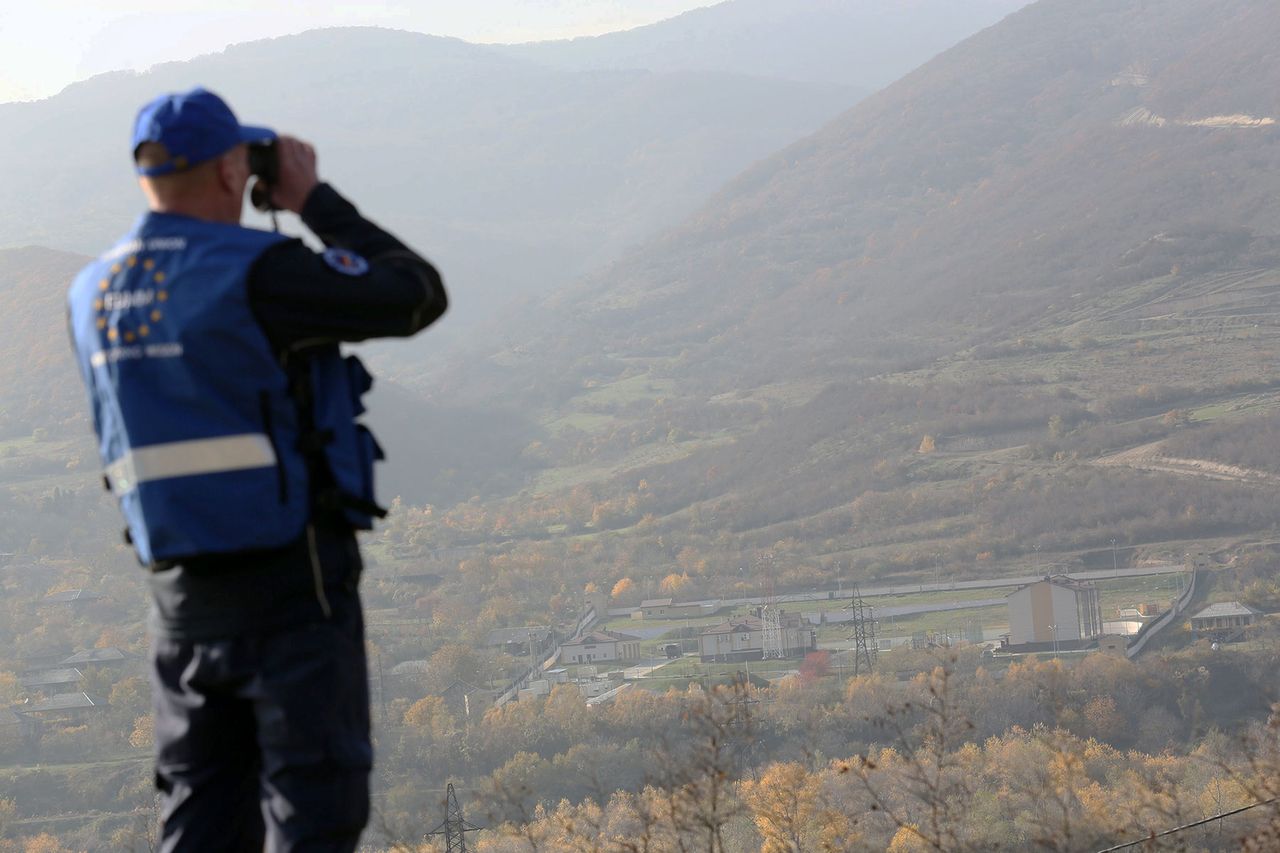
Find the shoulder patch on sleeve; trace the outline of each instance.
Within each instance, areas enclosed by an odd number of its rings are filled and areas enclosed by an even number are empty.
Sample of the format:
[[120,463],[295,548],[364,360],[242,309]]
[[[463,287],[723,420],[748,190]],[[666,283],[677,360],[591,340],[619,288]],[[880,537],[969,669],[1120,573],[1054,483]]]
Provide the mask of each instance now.
[[341,274],[352,276],[359,276],[365,274],[369,268],[369,263],[364,257],[349,250],[338,248],[328,248],[322,254],[323,261],[330,267]]

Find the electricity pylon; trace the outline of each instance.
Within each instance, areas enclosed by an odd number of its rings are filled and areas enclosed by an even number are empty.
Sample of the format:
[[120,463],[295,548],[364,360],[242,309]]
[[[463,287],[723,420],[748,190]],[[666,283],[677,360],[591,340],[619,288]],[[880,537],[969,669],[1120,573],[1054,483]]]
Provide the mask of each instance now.
[[455,793],[453,784],[449,783],[447,787],[446,808],[446,816],[444,821],[426,836],[444,835],[446,844],[446,853],[466,853],[467,849],[464,833],[477,831],[481,828],[467,822],[458,803]]
[[851,637],[854,641],[854,675],[870,673],[876,659],[878,648],[873,608],[865,602],[856,583],[852,591],[852,599],[847,608],[853,611],[853,633]]

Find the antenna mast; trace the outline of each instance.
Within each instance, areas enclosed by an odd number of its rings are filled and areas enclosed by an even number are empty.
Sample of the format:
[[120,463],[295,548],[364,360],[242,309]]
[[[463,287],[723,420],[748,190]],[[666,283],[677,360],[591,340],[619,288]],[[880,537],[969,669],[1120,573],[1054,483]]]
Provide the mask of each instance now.
[[764,577],[764,588],[763,605],[761,610],[762,632],[762,658],[766,660],[773,659],[785,659],[786,652],[781,610],[777,598],[773,574],[773,554],[768,552],[759,558]]

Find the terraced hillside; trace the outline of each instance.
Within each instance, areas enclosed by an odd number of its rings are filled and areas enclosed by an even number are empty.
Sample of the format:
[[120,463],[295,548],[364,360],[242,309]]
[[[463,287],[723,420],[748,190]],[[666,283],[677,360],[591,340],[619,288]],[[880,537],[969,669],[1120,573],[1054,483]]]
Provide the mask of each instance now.
[[[1189,543],[1271,539],[1274,484],[1267,478],[1189,476],[1189,470],[1260,469],[1220,455],[1229,438],[1201,453],[1196,444],[1209,428],[1263,435],[1277,401],[1275,287],[1280,281],[1280,130],[1280,67],[1273,49],[1280,23],[1266,4],[1249,0],[1166,0],[1143,4],[1042,0],[946,53],[729,185],[692,219],[503,329],[504,349],[479,348],[434,391],[442,399],[486,400],[539,419],[524,445],[525,487],[437,508],[408,539],[469,543],[498,559],[543,552],[569,567],[556,575],[565,588],[639,575],[653,592],[669,573],[709,586],[751,585],[738,570],[769,550],[790,585],[823,584],[837,573],[896,577],[943,564],[956,575],[1048,561],[1072,564],[1110,557],[1113,538],[1134,558],[1146,552],[1181,555]],[[1107,465],[1119,452],[1179,439],[1178,465]],[[1135,109],[1163,120],[1134,124]]]

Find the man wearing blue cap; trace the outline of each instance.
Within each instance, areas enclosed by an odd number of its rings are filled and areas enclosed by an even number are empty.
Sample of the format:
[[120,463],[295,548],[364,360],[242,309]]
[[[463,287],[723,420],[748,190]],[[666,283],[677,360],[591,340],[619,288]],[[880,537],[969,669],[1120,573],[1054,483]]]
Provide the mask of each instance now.
[[[80,272],[69,292],[69,326],[91,404],[107,486],[116,495],[127,523],[126,537],[150,571],[153,689],[157,751],[156,778],[164,799],[161,850],[352,851],[368,818],[368,777],[372,761],[362,617],[357,587],[362,565],[354,534],[384,513],[374,502],[372,468],[382,451],[358,420],[372,379],[354,357],[340,354],[340,342],[416,334],[445,312],[446,294],[434,267],[370,221],[317,176],[315,151],[301,140],[240,124],[226,104],[210,91],[198,89],[160,97],[141,109],[135,124],[132,155],[150,208],[120,242]],[[274,207],[294,212],[327,246],[321,254],[279,234],[239,226],[253,146],[274,145],[275,169],[266,193]]]

